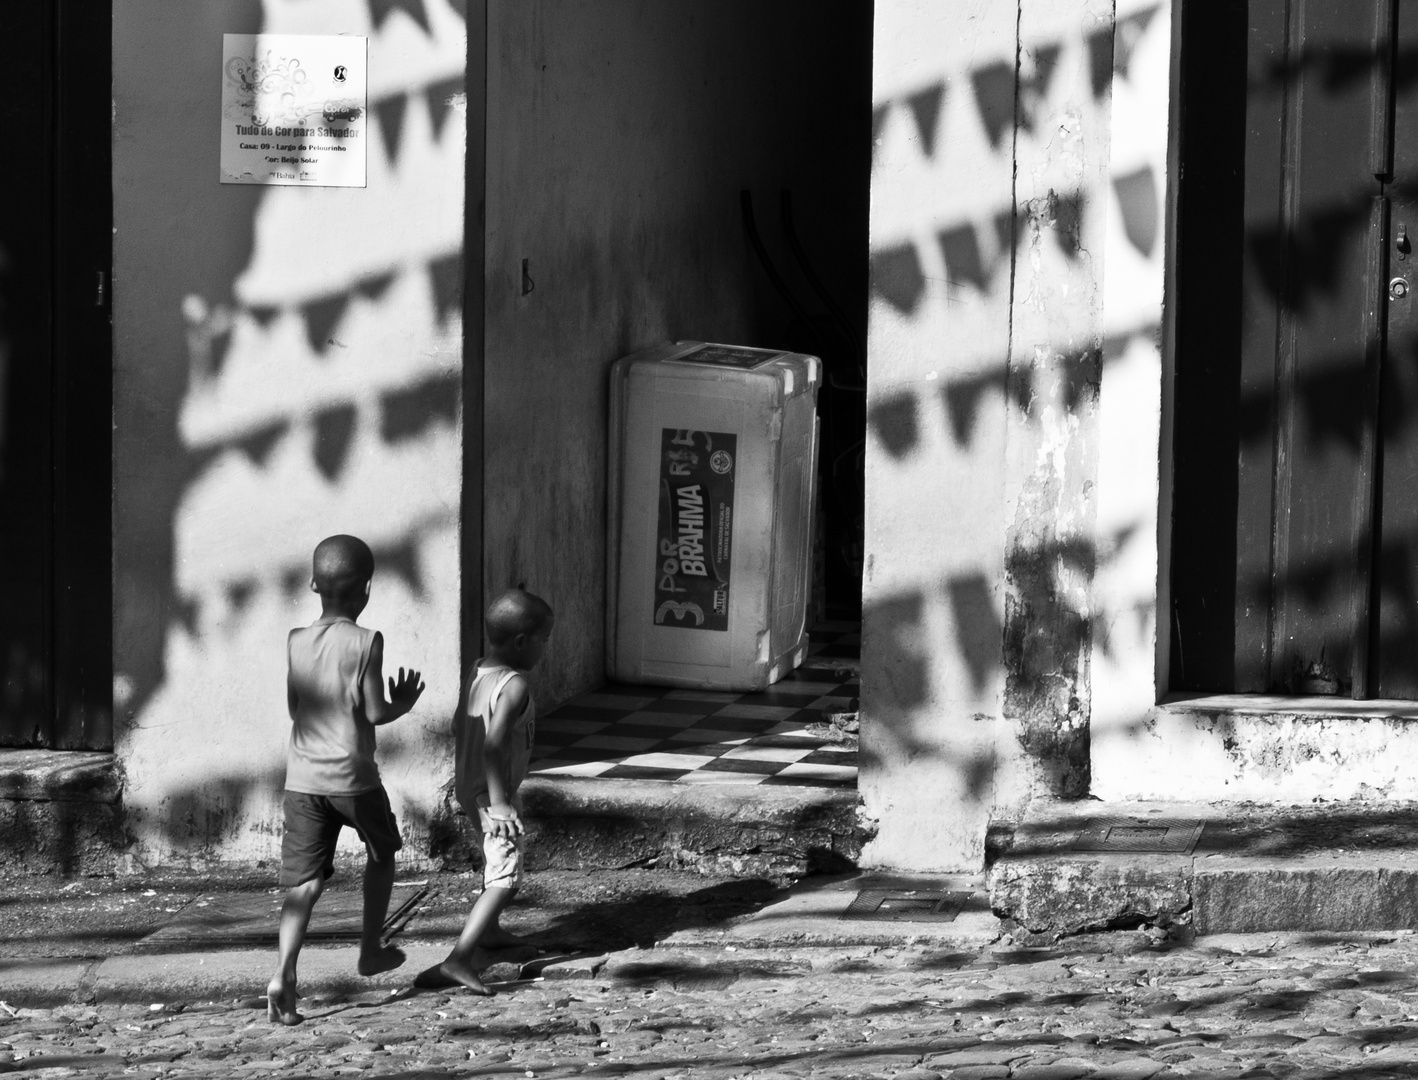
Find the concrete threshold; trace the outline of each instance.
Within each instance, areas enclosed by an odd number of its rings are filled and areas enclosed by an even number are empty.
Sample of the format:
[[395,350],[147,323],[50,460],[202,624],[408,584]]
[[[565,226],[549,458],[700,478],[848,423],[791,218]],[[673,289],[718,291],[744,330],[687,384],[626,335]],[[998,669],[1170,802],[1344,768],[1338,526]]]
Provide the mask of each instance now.
[[[1403,930],[1418,927],[1418,804],[1363,801],[1284,806],[1243,803],[1110,802],[1082,801],[1036,801],[1016,830],[1012,843],[988,872],[990,905],[1009,928],[1055,937],[1089,930],[1140,925],[1189,927],[1197,935],[1275,931],[1324,932]],[[1159,831],[1161,822],[1200,822],[1201,829],[1193,845],[1182,851],[1079,851],[1114,827],[1134,838]]]
[[865,838],[858,816],[859,794],[851,789],[723,783],[703,784],[641,780],[530,777],[521,790],[529,825],[529,859],[532,869],[604,869],[637,866],[692,868],[703,871],[785,878],[853,869]]

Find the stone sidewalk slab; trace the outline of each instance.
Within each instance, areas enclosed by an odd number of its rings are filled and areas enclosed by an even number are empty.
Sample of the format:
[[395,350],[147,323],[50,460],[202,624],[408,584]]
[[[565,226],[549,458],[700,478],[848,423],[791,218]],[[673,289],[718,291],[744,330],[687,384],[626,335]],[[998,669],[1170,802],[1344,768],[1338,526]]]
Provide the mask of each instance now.
[[[90,992],[95,1002],[152,1002],[226,1000],[239,997],[262,996],[276,965],[275,948],[244,948],[147,954],[138,953],[107,958],[94,970]],[[325,948],[309,944],[302,950],[299,963],[299,989],[305,997],[331,996],[374,991],[397,992],[410,986],[417,972],[443,959],[448,953],[447,943],[401,944],[408,958],[403,967],[366,979],[355,971],[358,949],[354,946]]]
[[[1031,805],[1010,846],[989,871],[990,906],[1031,934],[1057,936],[1110,927],[1189,925],[1197,935],[1278,931],[1377,931],[1418,927],[1418,805],[1370,803],[1256,807],[1227,803],[1118,802],[1040,800]],[[1186,820],[1203,824],[1193,849],[1185,851],[1103,851],[1080,848],[1079,839],[1119,822],[1131,822],[1135,833],[1159,831],[1148,825]]]
[[[725,926],[688,929],[673,933],[660,944],[667,947],[734,945],[741,948],[798,946],[825,947],[877,946],[913,943],[970,948],[982,947],[998,940],[1002,931],[999,919],[991,912],[982,875],[895,875],[876,873],[856,873],[804,879],[795,885],[787,898]],[[952,921],[936,921],[907,917],[885,921],[843,918],[855,898],[865,892],[882,892],[901,897],[969,894]]]
[[83,984],[88,973],[102,962],[98,957],[90,958],[37,958],[0,960],[0,1002],[14,1008],[49,1007],[70,1002]]

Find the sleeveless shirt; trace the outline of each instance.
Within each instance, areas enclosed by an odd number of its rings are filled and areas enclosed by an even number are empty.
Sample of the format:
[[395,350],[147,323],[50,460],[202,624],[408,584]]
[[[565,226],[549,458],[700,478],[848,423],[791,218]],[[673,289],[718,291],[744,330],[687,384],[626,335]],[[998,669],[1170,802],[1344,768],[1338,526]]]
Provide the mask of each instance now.
[[[521,673],[505,665],[482,667],[479,661],[455,720],[455,794],[461,806],[470,817],[489,805],[488,791],[483,754],[487,728],[503,690],[512,677]],[[506,751],[509,774],[506,778],[508,799],[520,812],[521,804],[516,793],[527,774],[534,740],[535,708],[529,691],[523,712],[514,719]]]
[[362,685],[376,631],[361,627],[345,616],[319,618],[312,626],[292,630],[288,637],[289,679],[298,697],[288,752],[285,790],[315,795],[349,796],[377,789],[382,785],[374,757],[376,740],[374,725],[365,718]]

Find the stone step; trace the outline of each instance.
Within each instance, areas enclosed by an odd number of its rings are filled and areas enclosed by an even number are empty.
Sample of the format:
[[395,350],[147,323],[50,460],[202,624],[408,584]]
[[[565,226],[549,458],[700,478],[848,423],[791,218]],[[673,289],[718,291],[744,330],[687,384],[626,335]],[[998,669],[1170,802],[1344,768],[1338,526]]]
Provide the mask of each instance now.
[[3,748],[0,752],[0,869],[38,873],[108,873],[116,867],[129,840],[124,830],[121,800],[123,774],[113,753]]
[[1303,803],[1319,793],[1332,800],[1418,800],[1418,771],[1411,766],[1418,751],[1418,701],[1348,700],[1331,696],[1302,698],[1249,695],[1178,694],[1151,709],[1143,724],[1113,728],[1101,723],[1091,731],[1092,792],[1108,800],[1152,799],[1237,802],[1247,800],[1270,804]]
[[[1418,804],[1364,801],[1282,806],[1247,803],[1109,802],[1084,800],[1069,802],[1039,801],[1032,806],[988,874],[991,907],[999,917],[1029,934],[1057,936],[1095,929],[1138,925],[1189,926],[1198,934],[1280,931],[1374,931],[1418,928]],[[1087,850],[1110,844],[1172,846],[1179,850]]]
[[[631,866],[652,866],[784,878],[816,873],[839,873],[853,870],[867,836],[859,820],[859,796],[854,789],[722,783],[688,783],[645,780],[532,776],[520,788],[528,834],[527,855],[529,869],[606,869]],[[465,818],[459,816],[445,824],[435,839],[435,851],[449,866],[472,860],[471,845],[481,841]]]

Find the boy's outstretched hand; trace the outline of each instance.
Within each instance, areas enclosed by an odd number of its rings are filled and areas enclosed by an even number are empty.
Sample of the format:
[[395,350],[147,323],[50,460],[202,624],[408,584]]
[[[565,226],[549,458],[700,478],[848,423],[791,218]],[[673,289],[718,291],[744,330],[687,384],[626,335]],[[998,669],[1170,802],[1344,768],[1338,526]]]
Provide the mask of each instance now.
[[404,668],[400,667],[397,682],[392,675],[388,679],[390,703],[400,706],[407,712],[413,707],[425,688],[421,680],[421,672],[411,668],[406,675]]

